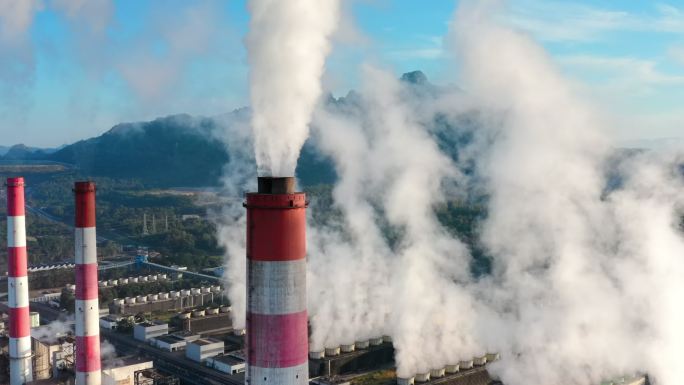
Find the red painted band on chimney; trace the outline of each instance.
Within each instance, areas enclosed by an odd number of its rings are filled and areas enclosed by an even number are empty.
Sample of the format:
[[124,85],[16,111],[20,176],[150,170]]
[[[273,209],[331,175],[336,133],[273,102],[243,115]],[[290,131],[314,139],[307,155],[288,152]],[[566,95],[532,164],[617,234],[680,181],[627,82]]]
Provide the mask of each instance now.
[[77,264],[75,267],[75,287],[76,285],[75,299],[82,300],[98,299],[98,266],[95,262],[91,264]]
[[[305,206],[291,209],[291,203],[295,205],[305,202],[305,193],[282,195],[248,194],[246,206],[248,210],[247,247],[248,258],[257,261],[288,261],[306,258],[306,235],[304,231],[306,224]],[[268,209],[260,208],[267,204]],[[259,231],[254,231],[255,227]]]
[[252,332],[247,333],[247,341],[249,365],[261,367],[276,368],[289,367],[299,365],[308,361],[308,346],[307,311],[297,313],[278,315],[265,315],[253,313],[247,313],[247,330]]
[[100,342],[99,335],[95,335],[93,336],[76,336],[76,366],[75,368],[77,372],[91,372],[99,370],[101,366],[100,359]]
[[94,182],[76,182],[74,190],[76,199],[75,202],[76,205],[75,210],[75,226],[80,228],[95,227],[96,221],[95,190],[96,190]]
[[8,277],[23,277],[27,276],[27,251],[26,247],[8,247]]
[[7,216],[24,216],[25,214],[24,183],[24,180],[21,176],[17,178],[7,178]]
[[29,307],[23,307],[19,308],[9,308],[9,325],[8,334],[10,338],[18,338],[25,337],[30,335],[30,314]]

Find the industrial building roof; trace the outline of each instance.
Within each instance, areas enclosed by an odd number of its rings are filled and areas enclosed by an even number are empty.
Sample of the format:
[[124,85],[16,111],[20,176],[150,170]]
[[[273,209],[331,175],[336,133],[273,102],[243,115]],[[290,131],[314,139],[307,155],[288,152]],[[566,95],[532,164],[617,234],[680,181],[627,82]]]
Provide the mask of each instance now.
[[234,357],[230,355],[220,355],[212,358],[213,360],[231,365],[234,365],[244,363],[245,361],[236,357]]
[[198,339],[198,340],[191,342],[194,344],[200,345],[200,346],[217,343],[221,343],[224,342],[219,340],[206,338],[204,339]]
[[184,338],[173,335],[165,335],[154,338],[157,340],[170,344],[174,344],[180,342],[184,342],[185,340]]

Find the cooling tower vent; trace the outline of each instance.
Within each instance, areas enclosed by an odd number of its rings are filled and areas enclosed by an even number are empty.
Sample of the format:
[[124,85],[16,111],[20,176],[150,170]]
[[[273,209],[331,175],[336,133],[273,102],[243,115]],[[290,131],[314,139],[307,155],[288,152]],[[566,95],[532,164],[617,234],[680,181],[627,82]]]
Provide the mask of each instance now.
[[367,349],[369,346],[370,345],[369,340],[365,340],[361,341],[356,341],[355,343],[356,349]]
[[349,353],[355,351],[355,344],[351,343],[353,344],[344,344],[340,345],[340,349],[342,353]]
[[453,374],[459,372],[460,367],[458,363],[457,364],[447,365],[446,364],[445,371],[445,372],[449,374]]
[[383,342],[389,343],[392,342],[392,337],[388,335],[383,335],[382,338]]
[[369,341],[369,345],[372,346],[378,346],[382,344],[383,342],[383,338],[381,337],[374,337],[376,338],[371,338]]
[[482,366],[486,365],[487,361],[487,359],[486,355],[482,355],[475,357],[473,360],[473,364],[476,366]]
[[129,282],[129,279],[127,278],[122,278],[119,280],[121,285],[126,284],[130,283]]
[[431,379],[432,378],[439,378],[444,377],[445,373],[445,368],[440,368],[438,369],[432,369],[430,372]]
[[321,359],[325,357],[324,351],[310,351],[309,354],[309,358],[314,359]]
[[220,312],[223,313],[229,313],[231,311],[231,307],[229,306],[221,306],[220,308]]
[[397,380],[397,384],[400,385],[414,385],[415,382],[415,378],[413,377],[398,377]]
[[463,360],[465,361],[460,361],[459,365],[461,370],[473,368],[474,362],[473,360]]
[[338,347],[326,347],[325,350],[325,356],[330,357],[338,356],[340,353],[341,349],[338,345]]
[[426,372],[424,373],[419,373],[415,375],[415,381],[419,383],[424,383],[429,381],[430,379],[430,372]]
[[209,308],[207,309],[206,310],[206,314],[209,315],[214,315],[219,313],[219,308]]
[[179,319],[187,319],[191,318],[191,313],[187,312],[183,313],[181,313],[178,315]]
[[498,361],[500,358],[500,354],[498,353],[488,353],[487,352],[486,357],[488,363],[491,362]]

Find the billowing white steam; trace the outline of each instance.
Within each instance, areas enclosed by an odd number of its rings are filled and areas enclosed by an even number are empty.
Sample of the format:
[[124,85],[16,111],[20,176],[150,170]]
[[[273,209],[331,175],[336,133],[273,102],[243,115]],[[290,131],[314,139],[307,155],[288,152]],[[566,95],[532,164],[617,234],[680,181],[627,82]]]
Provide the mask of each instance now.
[[324,69],[325,59],[331,47],[329,37],[335,30],[338,23],[340,5],[338,0],[249,0],[248,7],[251,15],[249,32],[246,41],[249,55],[251,100],[253,112],[252,120],[257,164],[260,174],[267,176],[293,176],[300,150],[308,136],[311,114],[321,93],[320,80]]
[[[684,375],[684,369],[677,361],[684,346],[684,309],[678,304],[684,296],[684,243],[681,220],[684,207],[681,154],[633,154],[620,162],[621,186],[607,190],[606,170],[615,155],[597,112],[575,94],[572,83],[564,79],[543,50],[526,35],[498,24],[500,8],[493,1],[462,1],[449,34],[459,63],[464,91],[416,97],[407,86],[379,69],[365,67],[361,96],[348,97],[346,103],[322,106],[314,115],[315,139],[320,150],[334,160],[339,179],[333,191],[333,204],[313,202],[309,212],[309,308],[312,324],[311,349],[317,350],[385,334],[393,335],[399,376],[408,376],[487,352],[499,351],[503,358],[489,369],[508,385],[549,384],[585,385],[640,371],[648,372],[657,384],[676,385]],[[488,198],[487,216],[481,225],[481,241],[493,259],[493,274],[476,280],[470,276],[468,248],[441,226],[434,213],[436,204],[465,196],[464,186],[475,184]],[[318,90],[302,120],[299,146],[276,135],[283,125],[268,126],[265,115],[252,117],[260,172],[291,176]],[[472,180],[458,171],[460,166],[440,151],[430,127],[435,112],[454,122],[470,110],[474,141],[460,153],[476,161]],[[236,320],[244,316],[244,221],[238,204],[229,207],[230,224],[221,228],[222,239],[229,249],[232,292]],[[317,223],[314,211],[335,209],[342,215]],[[279,104],[269,111],[306,111]],[[263,91],[269,78],[279,84],[280,74],[264,77]],[[244,184],[243,172],[228,179]],[[320,74],[309,80],[318,88]]]

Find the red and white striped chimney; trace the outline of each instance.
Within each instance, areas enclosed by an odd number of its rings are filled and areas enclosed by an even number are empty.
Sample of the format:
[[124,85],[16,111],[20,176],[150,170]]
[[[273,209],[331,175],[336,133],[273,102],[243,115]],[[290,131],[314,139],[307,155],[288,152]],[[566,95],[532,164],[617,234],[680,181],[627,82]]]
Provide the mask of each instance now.
[[260,177],[258,192],[246,194],[247,222],[247,253],[248,271],[247,294],[248,305],[247,314],[247,356],[248,360],[247,381],[248,385],[308,385],[308,336],[306,298],[306,198],[304,193],[294,192],[294,178]]
[[98,283],[97,268],[95,195],[95,184],[91,182],[76,182],[74,190],[75,196],[75,256],[76,286],[75,309],[76,335],[76,358],[75,362],[76,380],[76,385],[101,385],[101,373],[99,325]]
[[25,219],[24,182],[23,177],[7,178],[7,234],[8,256],[8,292],[10,313],[9,318],[9,346],[10,368],[10,385],[19,385],[32,381],[31,340],[30,333],[29,298],[27,271],[27,259]]

